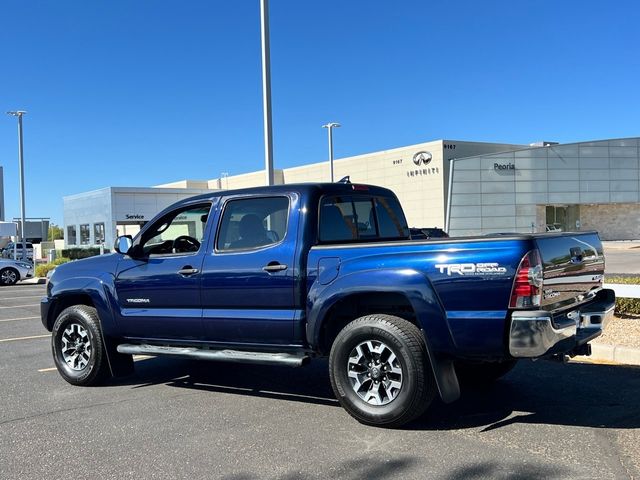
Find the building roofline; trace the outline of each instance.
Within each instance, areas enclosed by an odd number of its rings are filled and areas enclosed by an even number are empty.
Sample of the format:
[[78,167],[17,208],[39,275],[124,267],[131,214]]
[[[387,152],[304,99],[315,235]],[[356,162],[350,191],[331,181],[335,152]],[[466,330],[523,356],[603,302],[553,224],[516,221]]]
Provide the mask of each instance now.
[[606,142],[614,141],[635,140],[640,142],[640,137],[623,137],[619,138],[615,138],[594,140],[566,143],[560,143],[543,146],[531,146],[514,150],[508,150],[497,152],[476,155],[465,157],[454,158],[450,159],[450,162],[454,161],[472,159],[482,157],[497,156],[502,155],[507,153],[511,154],[517,152],[529,151],[531,150],[552,149],[556,147],[579,145],[596,144]]
[[195,195],[202,193],[212,192],[216,192],[220,190],[196,188],[185,188],[177,187],[173,188],[159,187],[105,187],[99,189],[63,196],[63,200],[83,197],[91,194],[107,192],[110,194],[119,193],[163,193],[167,194],[174,193],[192,193]]

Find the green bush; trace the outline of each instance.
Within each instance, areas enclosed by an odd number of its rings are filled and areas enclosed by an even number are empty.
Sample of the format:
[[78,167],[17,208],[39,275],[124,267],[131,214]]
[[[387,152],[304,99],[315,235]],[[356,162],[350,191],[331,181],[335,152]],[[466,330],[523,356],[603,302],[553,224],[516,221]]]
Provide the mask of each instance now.
[[47,273],[54,269],[58,266],[71,261],[69,258],[63,257],[59,257],[51,263],[48,263],[37,265],[35,269],[35,276],[43,278],[46,277]]
[[62,249],[61,251],[62,257],[66,257],[72,260],[80,259],[95,256],[100,254],[100,249],[92,247],[93,248],[78,248]]
[[[615,313],[618,315],[640,315],[640,299],[636,298],[616,298],[616,304]],[[616,276],[614,277],[605,277],[605,283],[616,284],[629,284],[640,285],[640,276]]]
[[35,276],[41,278],[42,278],[46,277],[47,273],[52,270],[56,268],[56,267],[57,266],[52,263],[45,263],[47,264],[43,264],[36,266],[35,271]]
[[53,265],[57,266],[68,262],[72,260],[71,259],[66,257],[58,257],[60,258],[56,258],[53,262],[52,261]]

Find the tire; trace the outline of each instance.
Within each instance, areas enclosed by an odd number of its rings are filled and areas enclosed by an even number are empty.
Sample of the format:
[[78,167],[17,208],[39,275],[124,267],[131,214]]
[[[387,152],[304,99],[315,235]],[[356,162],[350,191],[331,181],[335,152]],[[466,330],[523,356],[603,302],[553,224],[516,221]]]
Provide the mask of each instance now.
[[481,386],[491,384],[511,371],[517,365],[518,359],[510,359],[496,362],[480,362],[458,361],[455,364],[456,373],[462,385]]
[[52,331],[52,350],[55,364],[60,375],[70,384],[81,386],[97,385],[109,377],[110,373],[97,313],[95,308],[83,305],[75,305],[67,308],[60,313],[55,322]]
[[15,268],[8,267],[0,270],[0,284],[6,286],[14,285],[20,278],[20,274]]
[[331,384],[335,395],[343,408],[358,421],[367,425],[387,427],[399,427],[422,415],[435,398],[436,386],[422,333],[416,326],[401,318],[382,314],[375,314],[359,318],[351,322],[340,331],[332,346],[329,359],[329,369]]

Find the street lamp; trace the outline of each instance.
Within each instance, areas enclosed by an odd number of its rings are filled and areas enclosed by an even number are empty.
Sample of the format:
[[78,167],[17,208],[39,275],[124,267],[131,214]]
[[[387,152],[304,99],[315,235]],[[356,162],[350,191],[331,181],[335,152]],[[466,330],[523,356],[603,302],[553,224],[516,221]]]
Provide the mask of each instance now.
[[274,185],[273,150],[271,100],[271,85],[270,62],[270,44],[269,25],[268,0],[260,0],[261,28],[262,77],[263,95],[264,140],[265,154],[265,162],[266,184],[268,186]]
[[328,130],[329,158],[330,168],[330,180],[333,184],[334,180],[334,176],[333,155],[333,150],[332,129],[335,127],[340,127],[341,125],[335,122],[331,122],[321,127],[329,129]]
[[19,155],[20,183],[21,220],[21,233],[22,253],[23,259],[27,254],[25,240],[25,200],[24,177],[23,145],[23,139],[22,116],[27,113],[27,111],[12,111],[6,112],[7,114],[18,118],[18,135],[19,147],[18,151]]

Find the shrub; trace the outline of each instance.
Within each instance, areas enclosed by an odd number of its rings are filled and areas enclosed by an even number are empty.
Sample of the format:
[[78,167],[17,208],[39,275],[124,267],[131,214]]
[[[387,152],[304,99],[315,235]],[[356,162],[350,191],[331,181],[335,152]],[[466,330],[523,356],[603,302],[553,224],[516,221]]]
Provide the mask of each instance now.
[[72,260],[71,259],[66,257],[58,257],[60,258],[56,258],[52,263],[53,265],[57,266],[68,262]]
[[66,257],[72,260],[80,259],[95,256],[100,254],[100,249],[91,247],[92,248],[75,248],[65,249],[61,250],[62,257]]
[[[640,298],[616,298],[616,304],[615,313],[618,315],[640,315]],[[614,277],[605,277],[605,283],[614,284],[629,284],[640,285],[640,276],[616,276]]]
[[48,272],[56,268],[56,267],[57,266],[52,263],[45,263],[47,264],[43,264],[36,266],[35,271],[35,276],[38,277],[42,278],[46,277]]

